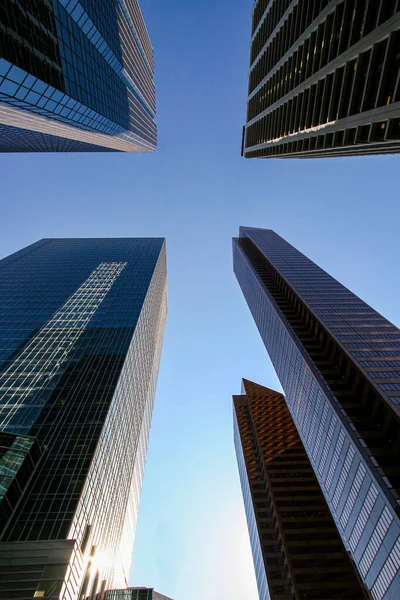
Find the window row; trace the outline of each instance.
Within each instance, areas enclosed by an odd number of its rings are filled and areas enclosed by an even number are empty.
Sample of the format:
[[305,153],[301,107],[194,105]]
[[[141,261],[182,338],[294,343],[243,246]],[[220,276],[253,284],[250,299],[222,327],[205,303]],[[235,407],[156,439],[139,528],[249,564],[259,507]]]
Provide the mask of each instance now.
[[[400,45],[400,31],[394,33],[391,37],[375,45],[373,49],[348,62],[309,87],[292,97],[259,120],[246,128],[246,148],[309,130],[322,124],[330,123],[371,109],[375,107],[387,105],[397,101],[400,96],[400,87],[398,81],[398,75],[400,67],[400,53],[396,53],[395,47]],[[262,103],[248,120],[261,113],[275,102],[268,101],[264,94]],[[363,137],[372,135],[369,129],[359,128],[360,141],[363,141]]]
[[398,371],[380,371],[378,372],[368,372],[368,375],[373,378],[384,378],[382,379],[389,378],[395,378],[400,377],[400,372]]
[[[254,32],[260,23],[261,19],[267,19],[270,23],[270,33],[275,28],[282,16],[283,12],[285,12],[287,8],[291,1],[283,3],[279,0],[272,0],[272,6],[271,4],[271,0],[260,0],[257,2],[255,2],[255,6],[253,14],[252,31],[252,37]],[[269,8],[268,13],[264,14],[268,6]],[[282,13],[281,4],[285,6]]]
[[[335,13],[331,13],[324,22],[320,25],[273,75],[265,83],[258,92],[248,100],[248,121],[307,80],[344,51],[339,47],[346,38],[345,30],[351,26],[351,21],[343,11],[343,4],[339,4],[335,11],[341,14],[337,20]],[[355,65],[352,74],[350,69],[348,75],[352,78],[355,74],[355,89],[351,102],[346,106],[342,106],[342,114],[340,118],[389,103],[393,98],[400,58],[396,50],[398,46],[400,32],[396,31],[389,37],[374,45],[374,47],[361,54],[356,61],[351,61],[347,64]],[[268,74],[271,69],[266,69],[263,56],[257,64],[250,76],[250,90],[254,90]],[[345,86],[351,91],[350,85],[347,81]],[[376,80],[378,76],[378,83],[382,75],[382,80],[378,86]],[[341,28],[339,24],[339,20],[343,21]],[[385,72],[381,71],[385,63]]]
[[[360,365],[364,367],[400,367],[400,361],[360,361]],[[362,353],[365,355],[368,353]]]
[[[361,341],[357,343],[346,343],[346,348],[358,348],[362,347],[371,348],[387,347],[388,351],[389,351],[393,348],[400,348],[400,343],[394,342],[379,342],[381,341],[373,342],[365,342]],[[385,352],[386,356],[387,352]]]
[[400,390],[400,383],[381,383],[383,384],[379,384],[379,386],[382,390],[387,391],[395,391]]
[[362,332],[374,334],[377,332],[387,332],[394,329],[389,325],[383,327],[379,327],[374,325],[364,325],[360,323],[358,327],[344,326],[340,326],[342,324],[338,323],[339,326],[336,325],[331,325],[330,329],[335,333],[358,332]]
[[[264,73],[269,72],[272,68],[286,53],[301,35],[318,16],[321,11],[328,4],[329,0],[317,0],[311,3],[307,0],[299,0],[281,26],[271,42],[267,47],[262,56],[253,69],[257,69],[258,65],[262,61]],[[253,41],[251,47],[251,66],[263,48],[267,43],[273,31],[278,23],[275,24],[271,19],[267,18],[264,21]],[[280,9],[279,13],[282,16],[290,3],[290,0],[283,0],[277,3]]]

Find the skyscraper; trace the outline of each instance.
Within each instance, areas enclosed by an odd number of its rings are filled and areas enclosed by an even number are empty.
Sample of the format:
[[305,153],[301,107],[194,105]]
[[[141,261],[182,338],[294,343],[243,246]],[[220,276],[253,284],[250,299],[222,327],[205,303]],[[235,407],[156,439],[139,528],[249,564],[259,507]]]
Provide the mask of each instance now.
[[0,594],[5,598],[11,590],[14,598],[51,597],[71,600],[88,597],[127,584],[166,314],[166,272],[165,241],[161,239],[44,239],[0,261],[0,439],[0,494],[2,514],[0,538]]
[[19,0],[6,0],[0,18],[0,152],[107,151],[128,151],[143,152],[155,150],[156,143],[154,69],[152,48],[137,0]]
[[250,535],[260,600],[343,599],[350,598],[365,600],[370,598],[341,539],[283,396],[277,392],[243,379],[242,395],[234,397],[234,437],[242,489]]
[[345,0],[301,0],[294,2],[287,0],[255,0],[253,8],[246,126],[243,131],[242,153],[246,158],[346,156],[350,155],[400,152],[400,85],[399,81],[400,57],[400,0],[349,1]]
[[238,280],[284,391],[289,408],[344,542],[351,551],[360,573],[375,600],[393,600],[400,596],[400,498],[400,332],[396,327],[271,230],[241,227],[239,238],[233,240],[234,268]]

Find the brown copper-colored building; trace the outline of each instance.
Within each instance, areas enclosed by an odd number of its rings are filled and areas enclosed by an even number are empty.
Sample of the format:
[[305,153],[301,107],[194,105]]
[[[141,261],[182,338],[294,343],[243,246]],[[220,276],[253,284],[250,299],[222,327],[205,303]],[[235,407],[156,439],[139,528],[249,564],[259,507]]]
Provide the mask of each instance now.
[[247,158],[292,157],[319,157],[400,152],[400,0],[270,0],[255,0],[253,9],[247,113],[246,125],[244,129],[242,154]]
[[345,548],[284,398],[282,394],[243,379],[243,394],[234,397],[235,444],[259,592],[260,600],[294,600],[364,599],[371,598],[358,576],[350,555]]

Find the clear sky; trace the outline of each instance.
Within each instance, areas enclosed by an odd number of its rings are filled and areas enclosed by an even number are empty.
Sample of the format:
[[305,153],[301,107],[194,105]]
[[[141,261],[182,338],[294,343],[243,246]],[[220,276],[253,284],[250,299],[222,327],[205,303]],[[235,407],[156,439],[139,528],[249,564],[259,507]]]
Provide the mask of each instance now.
[[231,268],[231,237],[237,235],[239,224],[274,229],[399,326],[400,186],[400,156],[305,160],[247,160],[240,158],[241,130],[245,116],[251,0],[141,0],[141,4],[155,50],[159,137],[159,148],[155,154],[0,155],[0,257],[6,255],[42,237],[143,236],[166,236],[169,274],[169,313],[134,554],[131,584],[152,586],[175,600],[256,600],[257,596],[233,444],[231,395],[240,392],[242,376],[273,388],[278,384]]

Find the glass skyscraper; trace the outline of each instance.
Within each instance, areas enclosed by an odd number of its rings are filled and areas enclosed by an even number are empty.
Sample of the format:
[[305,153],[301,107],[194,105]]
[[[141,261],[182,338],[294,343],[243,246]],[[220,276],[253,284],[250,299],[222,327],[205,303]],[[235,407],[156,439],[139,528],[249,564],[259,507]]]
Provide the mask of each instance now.
[[239,238],[233,239],[234,270],[284,391],[289,408],[344,542],[352,554],[360,574],[375,600],[395,600],[400,594],[400,330],[275,233],[269,230],[241,227]]
[[359,578],[354,564],[344,546],[304,447],[282,394],[243,379],[242,394],[233,397],[234,409],[234,435],[236,452],[260,600],[343,600],[347,599],[368,600],[370,596]]
[[0,18],[0,152],[67,151],[153,151],[156,146],[154,67],[152,47],[137,0],[19,0],[5,0]]
[[0,261],[0,513],[0,596],[20,599],[36,597],[71,599],[93,597],[98,592],[103,599],[105,589],[126,586],[128,578],[166,314],[166,260],[164,239],[44,239]]

